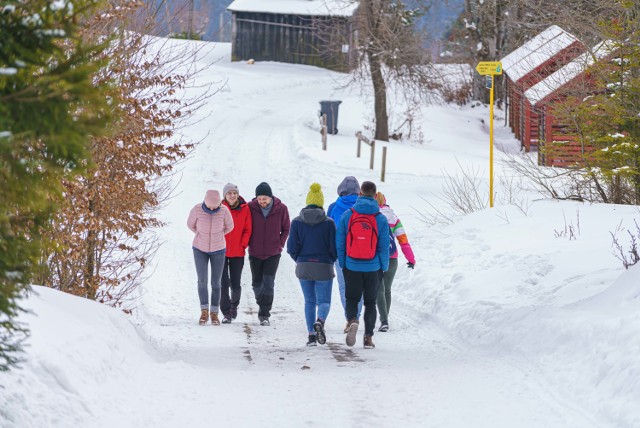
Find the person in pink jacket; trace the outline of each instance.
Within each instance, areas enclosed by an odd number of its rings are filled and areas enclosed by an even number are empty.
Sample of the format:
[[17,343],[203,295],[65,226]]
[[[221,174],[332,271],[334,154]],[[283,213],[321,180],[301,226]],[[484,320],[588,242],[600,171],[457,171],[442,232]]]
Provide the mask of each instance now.
[[398,250],[393,241],[397,240],[404,255],[407,260],[407,267],[413,269],[416,262],[414,254],[408,240],[403,224],[393,210],[387,205],[385,196],[381,192],[377,192],[375,198],[380,208],[380,212],[385,216],[388,222],[391,236],[391,242],[389,268],[384,274],[378,290],[377,305],[381,323],[378,331],[383,332],[387,332],[389,328],[388,318],[391,304],[391,288],[398,266]]
[[[191,209],[187,223],[189,229],[196,234],[192,244],[197,276],[197,287],[201,308],[200,325],[205,325],[210,317],[212,325],[220,325],[220,321],[218,316],[221,291],[221,281],[225,258],[226,246],[225,235],[232,231],[234,227],[233,218],[228,208],[221,204],[221,198],[218,190],[208,190],[202,203],[196,205]],[[208,277],[208,267],[211,263],[211,300],[209,304],[207,281]]]

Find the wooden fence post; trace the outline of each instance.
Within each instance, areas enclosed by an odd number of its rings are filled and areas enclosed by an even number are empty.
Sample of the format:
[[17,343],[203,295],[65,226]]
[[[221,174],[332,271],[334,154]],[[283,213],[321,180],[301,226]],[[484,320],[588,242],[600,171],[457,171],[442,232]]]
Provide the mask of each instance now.
[[382,156],[382,164],[381,177],[381,181],[384,182],[385,181],[386,167],[387,147],[385,146],[383,147]]
[[370,141],[367,137],[363,136],[361,132],[359,131],[355,134],[357,138],[357,157],[360,157],[361,153],[361,143],[363,142],[371,147],[370,164],[370,169],[374,169],[375,146],[375,140]]
[[327,151],[327,115],[323,113],[322,118],[322,144],[323,150]]
[[371,148],[370,165],[370,169],[373,170],[374,168],[374,163],[375,145],[375,140],[372,140],[370,146],[371,144]]

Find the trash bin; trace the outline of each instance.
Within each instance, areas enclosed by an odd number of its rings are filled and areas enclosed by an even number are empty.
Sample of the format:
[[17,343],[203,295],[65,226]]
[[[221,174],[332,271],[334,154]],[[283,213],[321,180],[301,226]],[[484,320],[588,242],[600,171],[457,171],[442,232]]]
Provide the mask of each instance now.
[[319,101],[321,106],[320,113],[321,117],[326,114],[327,118],[327,133],[334,135],[338,133],[337,126],[339,105],[340,105],[342,101],[334,100]]

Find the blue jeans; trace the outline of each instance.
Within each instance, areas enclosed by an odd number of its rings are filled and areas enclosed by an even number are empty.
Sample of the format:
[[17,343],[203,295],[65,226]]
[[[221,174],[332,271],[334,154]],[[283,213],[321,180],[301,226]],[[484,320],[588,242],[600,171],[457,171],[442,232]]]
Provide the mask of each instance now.
[[305,280],[299,280],[300,282],[305,302],[305,316],[307,328],[309,333],[314,333],[313,326],[317,319],[326,320],[330,310],[332,285],[333,279],[321,281]]
[[210,263],[211,265],[211,294],[210,311],[218,314],[221,291],[221,281],[225,257],[225,249],[219,251],[207,253],[193,247],[194,258],[198,280],[197,285],[201,309],[209,309],[208,288],[207,284],[208,280],[207,270]]
[[[347,321],[349,320],[347,316],[346,306],[345,287],[345,281],[343,272],[339,265],[339,264],[336,260],[335,265],[336,277],[337,277],[340,295],[341,301],[344,311],[345,318]],[[358,305],[357,319],[359,319],[362,311],[363,299],[361,299]]]

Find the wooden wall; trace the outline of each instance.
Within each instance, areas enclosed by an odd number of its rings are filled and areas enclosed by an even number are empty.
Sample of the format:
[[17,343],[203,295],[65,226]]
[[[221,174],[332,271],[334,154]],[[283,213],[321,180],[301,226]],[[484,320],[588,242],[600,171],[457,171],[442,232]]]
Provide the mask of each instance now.
[[539,143],[541,136],[538,131],[539,123],[539,118],[537,113],[532,107],[529,101],[524,94],[527,90],[550,75],[585,51],[584,45],[580,42],[576,41],[534,69],[529,71],[526,75],[520,78],[517,82],[513,82],[507,74],[507,82],[508,90],[507,95],[510,99],[509,118],[509,124],[514,133],[516,138],[521,141],[521,148],[528,152],[532,149],[536,149]]
[[590,159],[590,155],[595,149],[593,146],[585,145],[579,141],[576,130],[574,128],[559,122],[553,114],[553,109],[552,104],[547,104],[540,111],[540,143],[538,155],[538,164],[546,166],[565,167],[573,167],[582,165]]
[[[349,69],[354,60],[353,41],[348,18],[340,17],[317,17],[247,12],[233,12],[232,31],[232,61],[237,61],[253,59],[257,61],[273,61],[318,66],[341,71],[345,71]],[[343,45],[349,45],[348,52],[344,53],[342,49]]]

